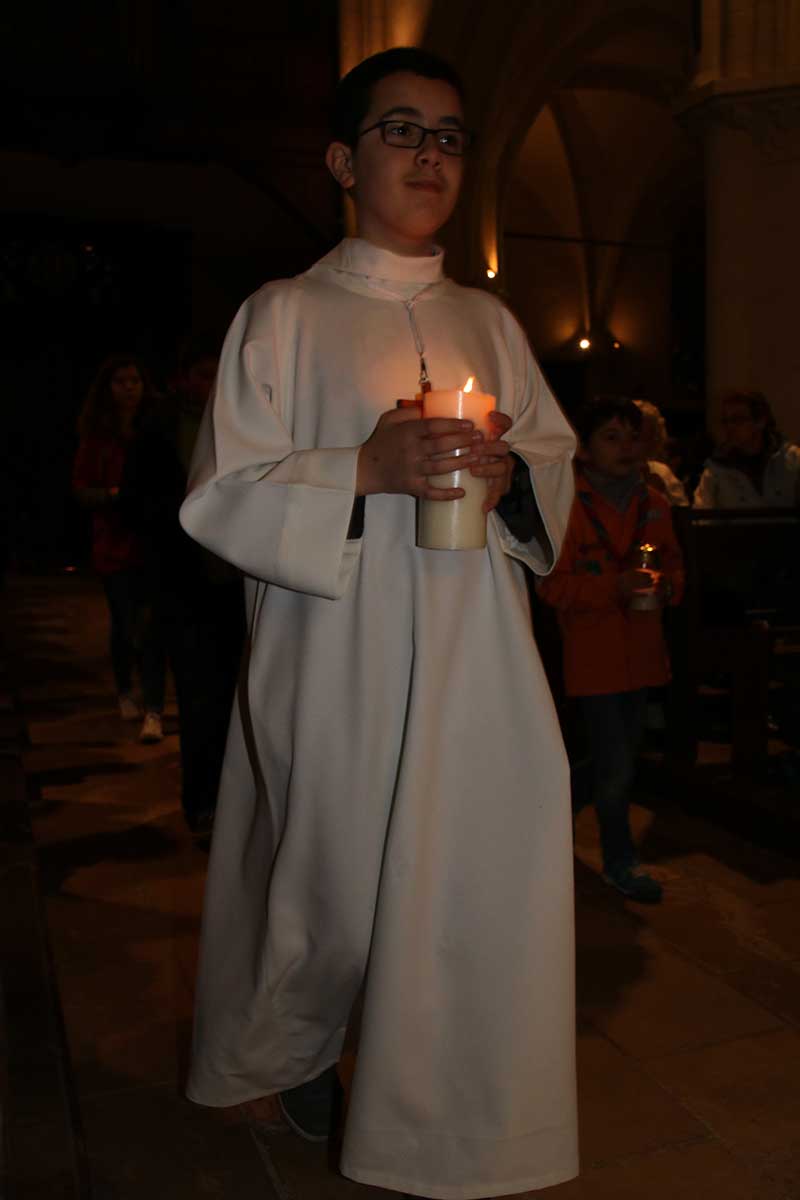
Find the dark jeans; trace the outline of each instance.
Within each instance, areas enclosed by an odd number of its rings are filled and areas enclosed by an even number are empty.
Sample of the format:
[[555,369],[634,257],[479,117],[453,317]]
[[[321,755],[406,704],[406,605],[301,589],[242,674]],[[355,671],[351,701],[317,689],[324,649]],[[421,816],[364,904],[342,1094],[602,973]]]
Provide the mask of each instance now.
[[637,760],[644,730],[648,689],[628,692],[579,697],[577,703],[583,719],[591,760],[591,785],[589,795],[597,813],[603,853],[604,871],[611,874],[635,865],[636,857],[629,822],[629,807]]
[[189,819],[214,811],[244,640],[245,620],[242,581],[233,582],[199,586],[189,594],[169,594],[164,597],[165,624],[168,652],[175,680],[179,717],[182,776],[182,806]]
[[166,660],[163,633],[151,602],[146,572],[133,569],[114,572],[102,577],[110,615],[110,651],[117,690],[119,694],[130,692],[133,684],[133,667],[137,668],[140,676],[145,711],[162,713],[164,701]]

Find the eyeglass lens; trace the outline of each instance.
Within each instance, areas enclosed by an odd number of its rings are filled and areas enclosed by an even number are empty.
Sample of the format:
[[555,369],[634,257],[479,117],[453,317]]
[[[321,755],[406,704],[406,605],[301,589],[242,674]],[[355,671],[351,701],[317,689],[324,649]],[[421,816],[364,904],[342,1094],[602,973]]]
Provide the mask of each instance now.
[[446,128],[431,130],[414,123],[397,121],[382,123],[381,128],[384,141],[389,145],[413,149],[419,148],[428,133],[433,133],[442,152],[453,155],[462,155],[469,144],[469,134],[464,130],[455,128],[451,129]]

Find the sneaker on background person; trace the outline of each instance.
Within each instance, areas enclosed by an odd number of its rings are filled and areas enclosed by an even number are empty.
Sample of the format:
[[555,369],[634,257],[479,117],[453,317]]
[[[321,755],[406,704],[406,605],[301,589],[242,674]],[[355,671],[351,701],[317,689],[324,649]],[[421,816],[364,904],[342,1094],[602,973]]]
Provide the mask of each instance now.
[[123,721],[131,721],[140,719],[142,715],[141,710],[132,693],[121,693],[118,698],[120,715]]
[[147,744],[151,744],[159,742],[164,738],[161,714],[152,711],[146,713],[144,719],[141,731],[139,737],[139,742]]

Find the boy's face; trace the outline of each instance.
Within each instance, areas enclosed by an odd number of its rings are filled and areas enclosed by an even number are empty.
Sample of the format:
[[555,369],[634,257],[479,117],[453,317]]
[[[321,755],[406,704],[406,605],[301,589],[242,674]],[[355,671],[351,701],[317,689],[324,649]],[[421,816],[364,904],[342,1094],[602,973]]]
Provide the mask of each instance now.
[[586,464],[599,473],[613,479],[625,478],[633,472],[641,460],[641,450],[640,435],[629,423],[614,417],[598,427],[589,437],[585,444],[579,452],[579,456]]
[[338,142],[329,147],[326,161],[337,180],[345,189],[351,189],[356,203],[359,235],[379,246],[407,256],[430,253],[435,233],[448,221],[458,197],[463,173],[463,157],[445,154],[434,137],[428,133],[418,150],[384,144],[381,128],[369,128],[384,119],[406,120],[430,129],[463,127],[463,115],[458,92],[446,81],[429,79],[407,72],[399,72],[383,78],[373,87],[370,108],[359,129],[368,131],[358,138],[355,147],[349,148]]

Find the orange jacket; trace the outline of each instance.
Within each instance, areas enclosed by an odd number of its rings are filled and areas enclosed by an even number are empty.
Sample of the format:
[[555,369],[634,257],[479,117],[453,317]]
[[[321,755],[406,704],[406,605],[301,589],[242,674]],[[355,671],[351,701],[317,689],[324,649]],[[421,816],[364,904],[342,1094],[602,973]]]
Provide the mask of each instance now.
[[[563,644],[564,683],[567,695],[576,696],[625,692],[664,684],[671,677],[660,611],[633,611],[618,595],[618,577],[630,564],[624,561],[635,545],[648,541],[659,549],[662,571],[672,588],[671,603],[679,603],[684,579],[681,553],[674,534],[668,500],[649,486],[644,500],[636,493],[623,513],[616,509],[578,472],[576,482],[576,495],[562,552],[553,573],[538,584],[542,598],[557,609]],[[604,541],[594,522],[599,521],[605,529],[611,549]]]

